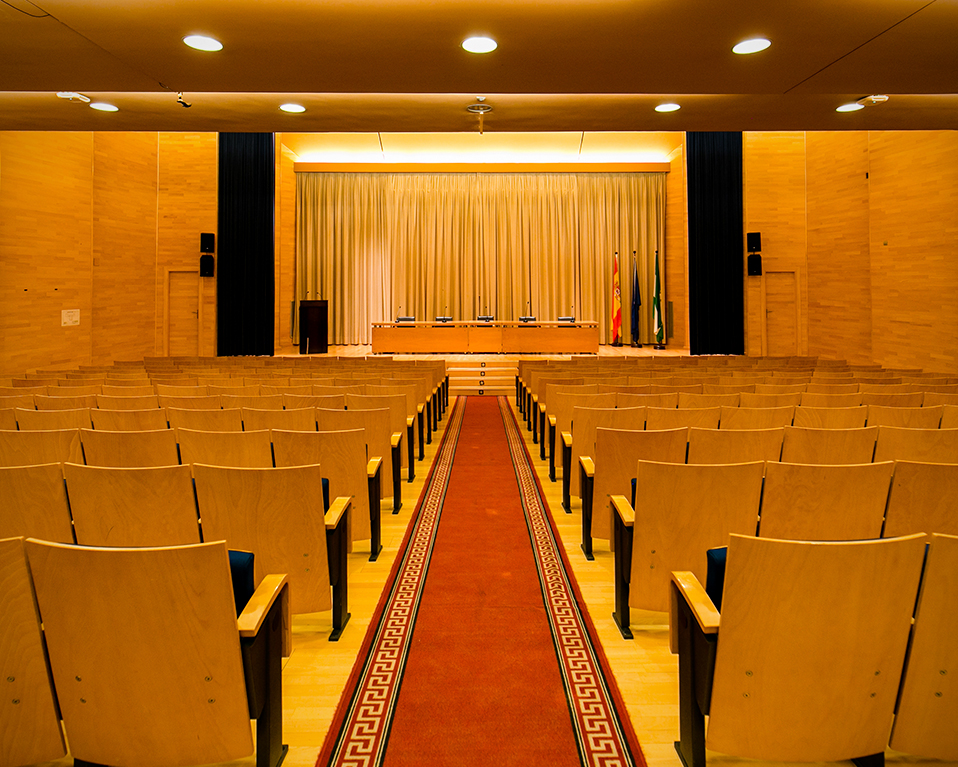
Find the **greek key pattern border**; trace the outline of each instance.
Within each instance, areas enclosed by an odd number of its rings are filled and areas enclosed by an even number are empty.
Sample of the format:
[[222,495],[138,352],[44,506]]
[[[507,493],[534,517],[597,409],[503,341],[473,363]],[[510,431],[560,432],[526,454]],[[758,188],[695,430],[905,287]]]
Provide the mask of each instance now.
[[582,765],[590,767],[634,767],[635,763],[593,644],[569,579],[528,454],[506,397],[499,397],[499,406],[520,491],[545,603],[572,719]]

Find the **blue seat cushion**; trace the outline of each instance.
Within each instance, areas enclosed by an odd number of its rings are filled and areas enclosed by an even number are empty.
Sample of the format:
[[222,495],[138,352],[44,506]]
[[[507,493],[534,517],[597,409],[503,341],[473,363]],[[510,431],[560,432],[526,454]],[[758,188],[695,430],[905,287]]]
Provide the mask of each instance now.
[[324,507],[324,513],[329,511],[330,506],[330,501],[329,480],[326,478],[322,478],[322,488]]
[[254,568],[254,556],[251,552],[228,550],[234,597],[237,615],[240,615],[255,591]]
[[710,549],[706,552],[707,560],[706,592],[715,606],[717,610],[721,611],[727,555],[727,547]]
[[634,510],[636,501],[636,494],[637,478],[631,478],[631,504]]

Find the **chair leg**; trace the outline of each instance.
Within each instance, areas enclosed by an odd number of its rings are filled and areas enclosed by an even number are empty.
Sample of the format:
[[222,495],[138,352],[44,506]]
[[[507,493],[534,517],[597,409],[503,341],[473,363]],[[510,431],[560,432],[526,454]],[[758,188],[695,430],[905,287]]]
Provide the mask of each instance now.
[[429,417],[428,413],[417,413],[419,445],[419,453],[418,460],[424,460],[425,434],[427,430],[430,436],[429,438],[431,443],[431,429],[425,429],[426,425],[424,419]]
[[351,616],[348,610],[348,525],[345,514],[336,529],[327,531],[327,550],[329,561],[329,573],[332,590],[332,623],[333,629],[328,641],[337,642]]
[[549,477],[552,482],[556,482],[555,461],[556,437],[556,427],[549,423]]
[[615,596],[613,618],[620,632],[624,639],[632,639],[633,635],[630,629],[630,616],[629,599],[633,535],[632,527],[626,527],[617,514],[613,514],[614,560]]
[[580,481],[582,492],[581,535],[581,548],[587,561],[594,561],[593,544],[591,533],[593,499],[594,477],[589,477],[585,469],[580,466]]
[[408,482],[412,483],[415,478],[415,471],[414,467],[415,463],[414,440],[414,431],[412,426],[408,426],[406,438],[407,438],[408,460]]
[[715,635],[707,636],[703,634],[684,599],[678,598],[678,626],[674,627],[678,637],[679,661],[679,692],[680,740],[674,743],[677,754],[685,767],[705,767],[705,716],[708,712],[716,645]]
[[567,446],[563,440],[562,449],[562,463],[563,467],[562,488],[562,506],[567,514],[572,514],[571,505],[571,446]]
[[368,478],[369,513],[370,517],[371,545],[369,561],[373,562],[377,560],[378,556],[382,549],[381,538],[381,499],[380,474],[377,470],[375,476]]
[[392,461],[393,503],[393,514],[398,514],[402,507],[401,490],[402,485],[401,468],[401,447],[398,445],[392,448]]

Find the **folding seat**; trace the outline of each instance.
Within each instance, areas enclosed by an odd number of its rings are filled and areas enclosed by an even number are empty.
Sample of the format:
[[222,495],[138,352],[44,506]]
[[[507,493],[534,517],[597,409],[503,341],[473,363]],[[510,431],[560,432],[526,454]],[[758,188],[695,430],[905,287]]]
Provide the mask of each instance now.
[[821,429],[836,429],[863,428],[866,424],[868,412],[867,406],[862,405],[857,406],[838,408],[830,408],[801,406],[795,407],[793,426]]
[[81,429],[80,434],[85,464],[93,466],[130,467],[169,466],[179,464],[176,436],[172,430],[164,428],[150,431],[109,431]]
[[782,407],[737,407],[721,406],[719,428],[726,431],[740,429],[748,430],[777,428],[792,425],[795,407],[790,405]]
[[274,466],[269,431],[264,430],[247,432],[239,431],[217,432],[176,428],[175,432],[180,451],[181,463],[186,464],[202,463],[206,465],[252,468],[266,468]]
[[780,459],[785,428],[747,429],[702,429],[693,427],[688,430],[688,447],[687,464],[714,464],[741,463],[759,461],[776,461]]
[[169,407],[166,410],[171,429],[184,428],[200,431],[243,431],[242,409],[238,408],[219,409],[221,408],[207,409],[181,408]]
[[[858,429],[816,429],[792,426],[785,428],[782,456],[782,461],[788,463],[829,464],[856,464],[872,462],[875,451],[875,443],[878,436],[878,427],[869,427]],[[875,460],[890,460],[876,457]]]
[[0,538],[19,537],[32,537],[67,543],[75,542],[72,519],[60,463],[42,464],[0,468]]
[[874,461],[896,460],[933,463],[958,463],[958,429],[920,429],[879,426],[878,434]]
[[159,408],[140,410],[107,410],[95,408],[90,411],[93,428],[97,430],[110,431],[146,431],[164,429],[169,427],[166,410]]

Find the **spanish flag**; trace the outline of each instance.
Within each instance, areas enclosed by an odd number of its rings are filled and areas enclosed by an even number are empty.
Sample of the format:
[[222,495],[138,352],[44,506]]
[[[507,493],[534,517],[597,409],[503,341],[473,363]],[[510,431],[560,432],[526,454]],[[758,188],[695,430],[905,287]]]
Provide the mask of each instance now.
[[613,345],[619,345],[621,342],[621,299],[619,275],[618,255],[616,251],[614,259],[613,278],[613,298],[612,327]]

